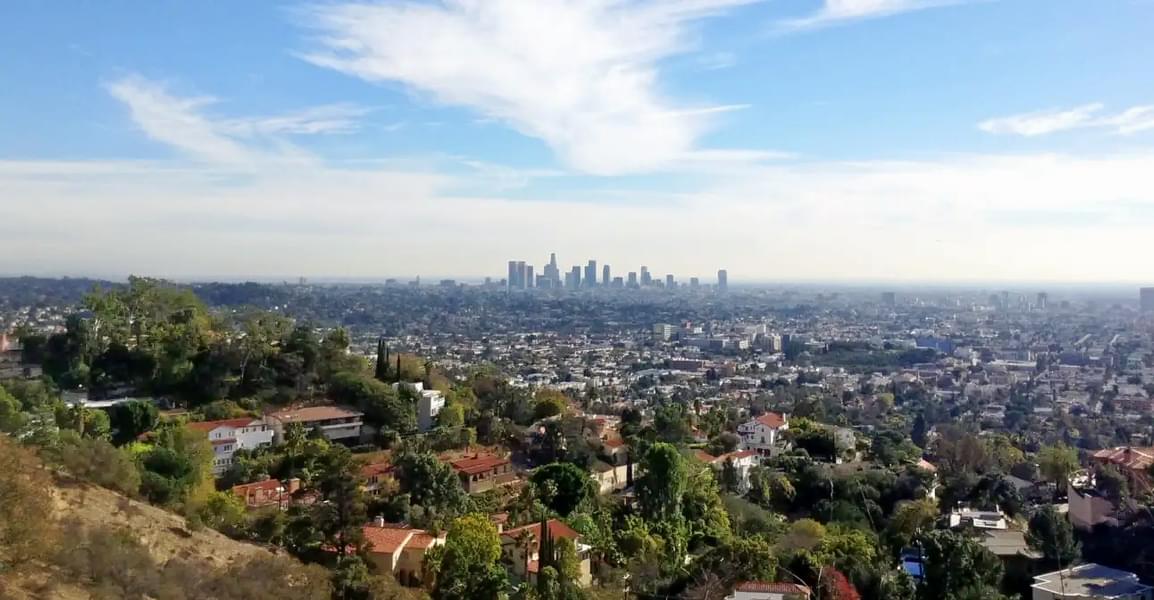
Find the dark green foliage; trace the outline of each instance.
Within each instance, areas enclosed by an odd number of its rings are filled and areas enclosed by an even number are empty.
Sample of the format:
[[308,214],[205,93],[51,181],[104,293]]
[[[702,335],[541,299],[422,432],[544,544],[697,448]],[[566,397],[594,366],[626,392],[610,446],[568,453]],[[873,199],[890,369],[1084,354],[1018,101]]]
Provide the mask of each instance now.
[[585,504],[596,495],[595,484],[586,471],[570,463],[553,463],[540,468],[533,473],[531,480],[536,489],[536,494],[549,509],[564,517],[568,516],[574,511]]
[[1003,569],[1000,560],[977,542],[955,532],[941,530],[930,532],[920,537],[917,542],[922,550],[924,559],[924,579],[919,588],[919,599],[924,600],[953,600],[959,598],[982,598],[995,594],[1001,580]]
[[113,441],[118,445],[122,445],[136,439],[139,435],[153,430],[158,423],[159,415],[157,408],[152,402],[145,400],[135,400],[113,406],[109,411],[110,424],[113,432]]
[[1040,509],[1030,518],[1028,531],[1026,537],[1031,548],[1043,554],[1043,560],[1054,569],[1061,569],[1071,564],[1079,555],[1079,545],[1074,536],[1073,528],[1067,517],[1057,512],[1053,506],[1047,505]]

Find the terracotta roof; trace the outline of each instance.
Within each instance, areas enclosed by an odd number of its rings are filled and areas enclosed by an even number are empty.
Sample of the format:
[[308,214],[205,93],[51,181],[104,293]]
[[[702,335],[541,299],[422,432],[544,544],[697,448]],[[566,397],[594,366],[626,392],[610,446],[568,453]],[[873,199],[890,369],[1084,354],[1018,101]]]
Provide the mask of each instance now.
[[231,488],[232,493],[244,496],[256,491],[273,491],[282,486],[281,482],[275,479],[268,480],[245,484],[236,485]]
[[[501,533],[501,537],[508,537],[514,539],[527,532],[532,535],[532,553],[537,551],[540,538],[540,523],[538,522],[533,524],[506,530]],[[563,522],[556,519],[549,519],[548,524],[549,532],[553,538],[567,538],[575,541],[581,535]]]
[[373,463],[362,466],[360,472],[363,477],[368,478],[374,476],[385,475],[393,472],[395,468],[390,462],[380,462],[378,463]]
[[612,438],[604,441],[605,446],[612,449],[616,449],[625,446],[625,441],[620,438]]
[[426,532],[418,530],[419,531],[414,532],[412,539],[408,542],[408,547],[419,549],[426,549],[436,544],[437,538]]
[[711,463],[718,458],[708,453],[701,450],[694,450],[694,457],[700,461],[706,463]]
[[738,583],[735,587],[735,591],[772,593],[783,594],[798,594],[809,595],[811,590],[807,587],[797,583],[785,582],[756,582],[749,581]]
[[325,405],[323,406],[309,406],[279,411],[270,415],[283,423],[300,422],[310,422],[334,419],[361,417],[364,413],[333,405]]
[[362,529],[364,539],[368,546],[369,551],[374,553],[393,554],[398,550],[403,548],[418,531],[423,532],[419,530],[399,528],[388,526],[382,527],[374,525],[366,525]]
[[260,419],[256,419],[249,417],[241,418],[210,421],[191,422],[187,423],[187,427],[196,431],[209,432],[220,427],[240,428],[249,426],[254,422],[260,423]]
[[757,417],[757,422],[771,428],[775,429],[780,428],[786,424],[786,421],[782,413],[770,412]]
[[1095,459],[1106,461],[1118,466],[1133,470],[1147,470],[1154,462],[1154,448],[1116,447],[1097,451],[1092,455]]
[[471,457],[467,457],[451,461],[449,464],[458,472],[472,475],[489,471],[501,465],[508,464],[509,459],[487,454],[483,455],[479,454]]

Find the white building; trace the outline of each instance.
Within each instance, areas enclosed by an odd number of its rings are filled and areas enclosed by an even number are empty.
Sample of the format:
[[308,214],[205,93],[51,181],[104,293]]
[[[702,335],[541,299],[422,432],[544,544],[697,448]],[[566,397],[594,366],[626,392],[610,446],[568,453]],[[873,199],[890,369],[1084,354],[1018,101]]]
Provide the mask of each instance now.
[[738,433],[742,441],[742,449],[753,450],[763,454],[771,454],[777,446],[782,432],[788,430],[787,414],[771,412],[762,415],[748,422],[738,426]]
[[740,582],[735,587],[733,593],[726,597],[726,600],[810,600],[812,591],[806,586],[797,583],[785,582]]
[[241,449],[249,450],[271,444],[274,436],[273,428],[263,420],[250,418],[233,419],[188,423],[189,428],[206,434],[214,450],[213,468],[214,474],[220,475],[231,466],[235,452]]
[[392,384],[394,390],[398,391],[402,385],[418,395],[417,404],[417,423],[420,431],[430,431],[436,424],[436,417],[446,404],[446,400],[442,392],[435,390],[425,390],[422,382],[402,382]]
[[1154,600],[1154,588],[1139,582],[1137,574],[1090,563],[1063,570],[1035,576],[1035,582],[1032,586],[1032,600]]

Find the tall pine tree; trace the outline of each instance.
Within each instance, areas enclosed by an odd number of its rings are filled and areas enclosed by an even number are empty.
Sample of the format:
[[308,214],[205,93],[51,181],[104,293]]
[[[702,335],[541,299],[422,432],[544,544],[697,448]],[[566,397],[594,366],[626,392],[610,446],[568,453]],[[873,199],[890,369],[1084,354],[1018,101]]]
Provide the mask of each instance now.
[[377,380],[387,384],[388,380],[388,350],[383,338],[382,336],[378,340],[377,352],[374,376]]

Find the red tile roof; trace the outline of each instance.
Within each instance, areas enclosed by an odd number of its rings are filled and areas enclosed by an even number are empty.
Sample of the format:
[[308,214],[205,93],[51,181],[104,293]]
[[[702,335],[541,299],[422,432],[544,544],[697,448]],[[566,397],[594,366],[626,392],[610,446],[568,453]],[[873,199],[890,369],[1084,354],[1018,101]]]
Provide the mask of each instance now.
[[1117,466],[1132,470],[1147,470],[1154,462],[1154,448],[1117,447],[1100,450],[1094,453],[1093,457],[1100,461],[1108,462]]
[[782,413],[770,412],[757,417],[756,421],[768,427],[776,429],[780,428],[786,424],[786,421]]
[[385,475],[393,472],[396,468],[389,462],[381,462],[364,465],[360,472],[363,477],[368,478],[375,476]]
[[758,582],[748,581],[738,583],[735,587],[735,591],[786,594],[798,594],[809,595],[811,590],[807,587],[797,583],[785,582]]
[[[531,535],[532,543],[531,551],[536,553],[540,538],[541,524],[538,522],[533,524],[506,530],[501,533],[501,537],[508,537],[512,539],[516,539],[522,534],[527,533]],[[576,541],[581,535],[563,522],[556,519],[551,519],[547,522],[550,534],[553,538],[566,538]]]
[[711,463],[718,458],[708,453],[701,450],[695,450],[694,453],[695,458],[700,461],[707,464]]
[[490,471],[499,466],[510,463],[508,459],[488,454],[479,454],[471,457],[467,457],[451,461],[450,464],[457,472],[472,475]]
[[188,427],[196,431],[209,432],[220,427],[242,428],[250,425],[255,422],[260,423],[260,419],[248,418],[227,419],[223,420],[192,422],[186,424]]
[[368,546],[369,551],[374,553],[393,554],[404,547],[418,531],[425,533],[420,530],[398,528],[389,526],[382,527],[374,525],[366,525],[362,529],[364,539]]

